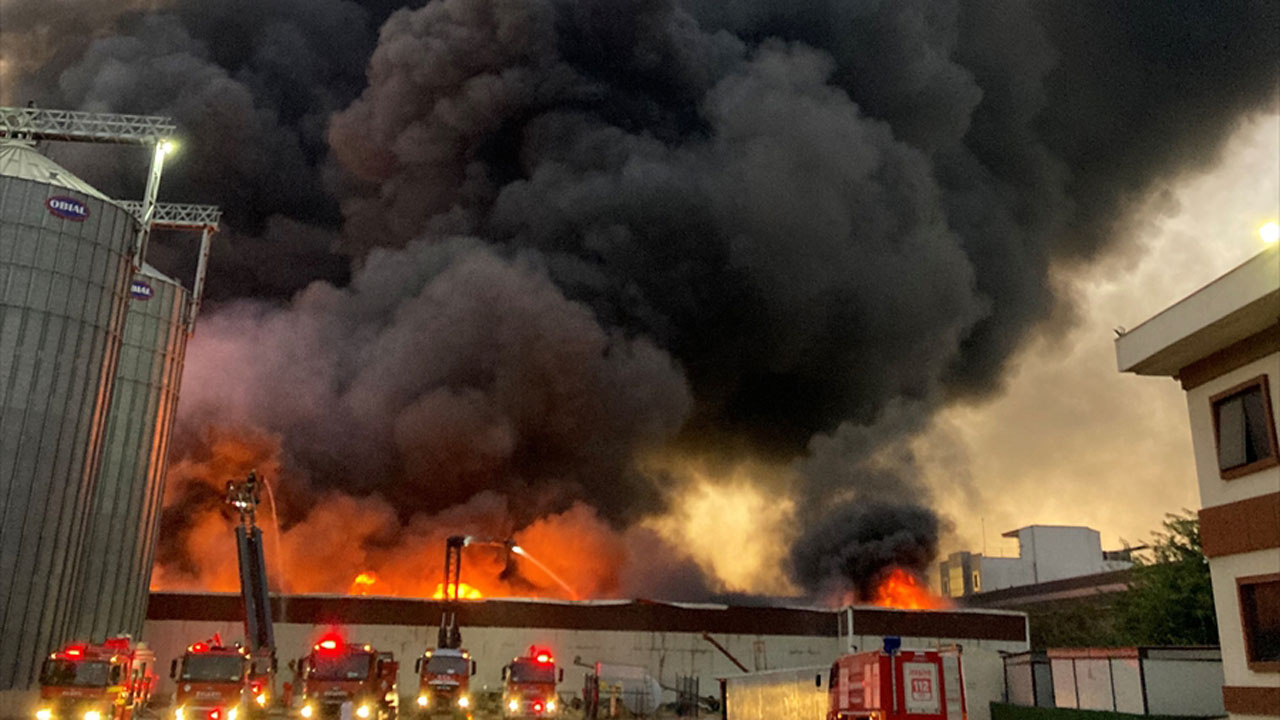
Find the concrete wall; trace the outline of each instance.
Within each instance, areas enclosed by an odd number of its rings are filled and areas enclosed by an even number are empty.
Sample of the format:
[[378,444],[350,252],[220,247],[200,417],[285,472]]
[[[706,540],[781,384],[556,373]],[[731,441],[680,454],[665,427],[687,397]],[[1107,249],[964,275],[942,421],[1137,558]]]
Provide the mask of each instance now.
[[1222,663],[1209,661],[1188,661],[1145,659],[1143,663],[1143,674],[1145,679],[1149,714],[1211,716],[1225,713],[1221,689],[1224,679]]
[[1117,650],[1122,656],[1104,657],[1109,651],[1091,651],[1091,657],[1055,657],[1050,659],[1057,707],[1087,710],[1109,710],[1135,714],[1205,716],[1223,713],[1222,682],[1222,666],[1217,648],[1151,648]]
[[726,713],[728,720],[825,720],[828,702],[827,685],[829,666],[814,666],[799,669],[742,675],[726,679]]
[[[533,644],[550,648],[566,675],[558,689],[564,696],[580,695],[588,668],[573,665],[574,657],[591,666],[598,662],[643,666],[664,685],[674,687],[678,676],[699,676],[703,695],[715,695],[719,677],[741,676],[741,671],[706,641],[695,633],[619,632],[588,630],[551,630],[480,627],[463,629],[463,646],[471,652],[478,665],[473,687],[480,691],[501,689],[501,668]],[[839,643],[836,637],[777,636],[717,634],[715,639],[751,668],[759,646],[770,668],[827,667],[838,655]],[[399,679],[401,696],[410,696],[418,692],[413,661],[436,642],[436,627],[389,625],[351,625],[346,628],[347,638],[394,652],[401,665]],[[174,686],[167,676],[170,659],[178,657],[187,645],[218,632],[227,642],[244,637],[240,623],[173,620],[148,620],[143,634],[157,654],[163,677],[158,693],[171,694]],[[303,655],[323,629],[309,624],[282,623],[274,625],[282,680],[290,680],[286,662]]]

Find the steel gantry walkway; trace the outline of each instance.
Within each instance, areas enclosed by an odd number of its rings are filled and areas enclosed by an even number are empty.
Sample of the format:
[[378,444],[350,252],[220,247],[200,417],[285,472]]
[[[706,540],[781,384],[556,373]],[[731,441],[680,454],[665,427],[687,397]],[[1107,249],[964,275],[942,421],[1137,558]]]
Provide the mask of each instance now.
[[[212,236],[219,230],[221,211],[219,206],[175,203],[156,203],[150,222],[151,228],[194,231],[202,232],[198,261],[191,299],[185,324],[188,335],[194,332],[195,321],[201,305],[210,253]],[[117,201],[119,205],[132,214],[141,224],[145,205],[138,201]]]
[[176,131],[176,125],[170,117],[88,112],[27,107],[0,107],[0,138],[22,140],[44,140],[149,145],[171,140]]

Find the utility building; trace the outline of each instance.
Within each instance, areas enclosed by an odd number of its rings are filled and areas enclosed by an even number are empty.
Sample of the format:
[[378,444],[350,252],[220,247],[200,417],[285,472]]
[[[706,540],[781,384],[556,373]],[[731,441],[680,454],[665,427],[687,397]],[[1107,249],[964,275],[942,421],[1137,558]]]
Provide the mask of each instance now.
[[960,597],[1007,588],[1033,585],[1129,568],[1133,565],[1129,553],[1142,548],[1130,548],[1114,551],[1102,551],[1099,532],[1088,527],[1033,525],[1003,533],[1003,537],[1017,539],[1019,547],[1018,556],[1001,557],[965,552],[952,553],[940,565],[940,586],[943,596]]
[[1280,247],[1271,247],[1118,338],[1116,348],[1119,370],[1144,375],[1178,379],[1186,393],[1201,500],[1200,529],[1204,554],[1209,558],[1225,676],[1224,703],[1232,718],[1280,718],[1280,448],[1277,443],[1277,410],[1280,406]]

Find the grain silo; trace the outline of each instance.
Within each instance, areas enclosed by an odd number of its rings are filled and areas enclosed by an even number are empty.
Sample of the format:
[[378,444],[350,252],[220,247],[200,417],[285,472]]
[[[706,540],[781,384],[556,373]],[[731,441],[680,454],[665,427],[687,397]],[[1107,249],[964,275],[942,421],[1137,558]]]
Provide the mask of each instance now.
[[133,278],[106,433],[85,554],[80,604],[75,627],[76,638],[100,641],[109,635],[127,633],[139,637],[144,618],[161,505],[169,439],[176,408],[186,346],[190,295],[178,281],[166,276],[147,264]]
[[88,517],[121,338],[137,224],[132,214],[22,141],[4,141],[0,143],[0,579],[0,689],[29,687],[45,653],[67,637],[73,615]]

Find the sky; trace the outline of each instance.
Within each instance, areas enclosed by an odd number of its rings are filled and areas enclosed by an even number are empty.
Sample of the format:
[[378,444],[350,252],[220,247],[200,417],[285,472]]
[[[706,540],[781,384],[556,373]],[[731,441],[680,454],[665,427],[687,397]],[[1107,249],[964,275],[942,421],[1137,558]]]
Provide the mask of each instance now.
[[[956,524],[953,549],[982,550],[984,517],[986,547],[991,554],[1016,553],[1016,540],[1001,538],[1000,533],[1030,524],[1086,525],[1101,531],[1104,548],[1145,541],[1167,513],[1200,508],[1184,396],[1176,380],[1121,374],[1115,369],[1114,327],[1133,327],[1249,258],[1262,248],[1257,228],[1280,215],[1280,118],[1269,115],[1241,125],[1224,152],[1220,165],[1208,173],[1173,181],[1139,234],[1140,245],[1125,257],[1115,258],[1061,279],[1079,299],[1080,322],[1064,337],[1038,337],[1015,358],[1005,393],[993,402],[975,406],[961,405],[944,410],[921,442],[938,460],[930,470],[931,483],[939,490],[941,508]],[[944,464],[957,448],[964,455],[978,498],[948,490],[948,468]]]
[[[1243,122],[1223,151],[1221,161],[1209,172],[1170,180],[1143,216],[1138,242],[1112,258],[1055,278],[1076,300],[1077,320],[1065,335],[1035,337],[1014,359],[1002,393],[985,403],[953,405],[941,411],[914,445],[938,509],[952,527],[940,544],[940,559],[958,550],[1016,556],[1017,539],[1001,537],[1001,533],[1031,524],[1085,525],[1100,531],[1104,549],[1143,544],[1168,514],[1200,508],[1184,395],[1177,381],[1118,373],[1114,353],[1114,327],[1133,327],[1254,255],[1262,246],[1257,229],[1280,214],[1280,116],[1269,115]],[[691,551],[697,559],[734,588],[786,594],[794,589],[777,570],[785,561],[786,549],[771,540],[794,531],[795,503],[784,495],[769,496],[740,475],[767,475],[777,470],[745,467],[690,490],[672,513],[649,523]]]

